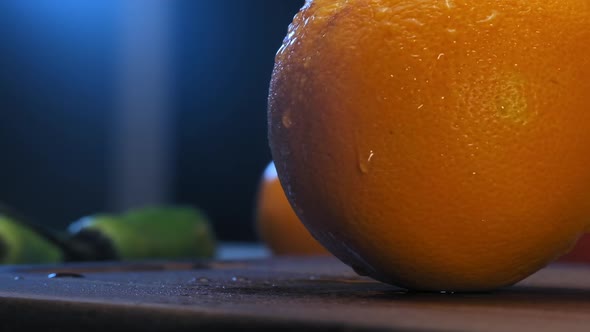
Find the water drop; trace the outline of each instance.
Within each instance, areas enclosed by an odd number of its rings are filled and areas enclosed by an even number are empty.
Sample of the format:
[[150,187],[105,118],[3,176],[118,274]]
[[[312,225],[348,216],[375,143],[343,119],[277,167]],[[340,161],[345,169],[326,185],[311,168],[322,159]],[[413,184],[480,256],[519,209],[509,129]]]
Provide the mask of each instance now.
[[303,67],[308,69],[311,64],[312,57],[310,56],[309,56],[304,59]]
[[482,20],[478,20],[477,23],[482,23],[489,22],[496,18],[496,17],[498,14],[498,12],[494,10],[494,11],[484,19]]
[[59,272],[55,273],[49,273],[47,277],[51,279],[58,278],[83,278],[84,276],[80,274],[76,273],[68,272]]
[[16,276],[12,279],[16,281],[24,279],[24,277],[20,276]]
[[364,174],[367,174],[369,171],[368,165],[366,163],[362,162],[359,163],[359,167],[360,171]]
[[412,23],[418,26],[424,26],[424,23],[415,18],[410,18],[412,19],[407,19],[407,21]]
[[371,150],[366,158],[360,158],[359,164],[359,168],[360,170],[363,174],[367,174],[369,172],[370,168],[370,164],[375,154],[373,150]]
[[234,276],[230,279],[234,282],[247,282],[249,281],[246,277],[238,276]]
[[283,115],[282,119],[282,123],[285,128],[290,128],[293,124],[291,117],[290,111],[286,111]]

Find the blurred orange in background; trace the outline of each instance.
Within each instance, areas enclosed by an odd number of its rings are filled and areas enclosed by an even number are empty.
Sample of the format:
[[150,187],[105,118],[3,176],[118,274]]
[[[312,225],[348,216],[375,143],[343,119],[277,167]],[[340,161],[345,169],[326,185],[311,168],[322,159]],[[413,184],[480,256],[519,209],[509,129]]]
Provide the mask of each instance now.
[[286,197],[277,175],[274,163],[272,161],[267,167],[262,177],[258,193],[256,204],[256,228],[260,239],[266,244],[273,254],[278,255],[306,255],[329,254],[310,234],[296,215]]
[[558,261],[559,262],[584,263],[590,263],[590,235],[583,235],[570,252],[561,257]]

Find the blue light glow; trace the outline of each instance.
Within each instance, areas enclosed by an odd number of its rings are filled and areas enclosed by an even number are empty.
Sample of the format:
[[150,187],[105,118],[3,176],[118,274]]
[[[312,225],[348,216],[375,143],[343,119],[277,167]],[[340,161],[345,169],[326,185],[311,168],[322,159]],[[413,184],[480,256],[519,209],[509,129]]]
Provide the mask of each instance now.
[[93,0],[8,0],[4,4],[16,9],[21,13],[27,15],[38,15],[45,16],[49,18],[71,21],[83,19],[85,20],[92,17],[99,18],[105,10],[111,10],[119,6],[125,1]]

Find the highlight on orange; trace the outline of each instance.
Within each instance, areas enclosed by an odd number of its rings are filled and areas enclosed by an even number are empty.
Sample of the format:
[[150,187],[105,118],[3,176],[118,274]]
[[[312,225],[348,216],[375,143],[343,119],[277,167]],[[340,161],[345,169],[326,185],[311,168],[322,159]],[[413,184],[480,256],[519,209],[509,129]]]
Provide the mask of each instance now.
[[328,250],[361,273],[378,280],[414,290],[437,291],[484,291],[514,284],[568,252],[590,223],[590,37],[590,6],[583,0],[370,0],[308,0],[296,16],[277,55],[271,82],[268,117],[270,145],[278,174],[305,225]]

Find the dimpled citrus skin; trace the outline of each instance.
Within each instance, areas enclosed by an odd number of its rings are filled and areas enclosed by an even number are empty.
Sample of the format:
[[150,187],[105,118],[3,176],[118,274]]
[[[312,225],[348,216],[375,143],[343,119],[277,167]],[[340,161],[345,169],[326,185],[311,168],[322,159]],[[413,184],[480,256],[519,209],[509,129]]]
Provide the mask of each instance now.
[[280,180],[296,212],[313,235],[336,256],[359,271],[378,280],[414,290],[435,291],[485,291],[516,283],[568,251],[587,226],[590,216],[590,1],[580,0],[309,0],[295,18],[277,55],[269,96],[269,142]]
[[275,255],[307,256],[310,255],[328,255],[327,250],[323,247],[314,239],[303,225],[292,209],[285,195],[277,176],[274,164],[271,162],[267,167],[262,177],[261,182],[257,196],[256,207],[256,229],[260,238]]

